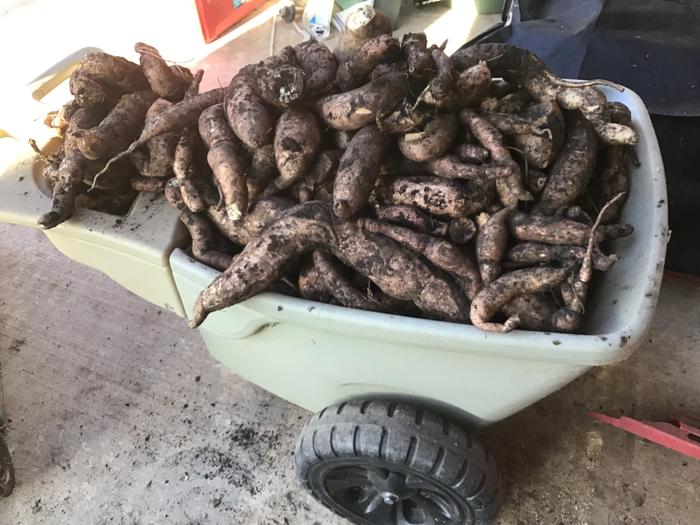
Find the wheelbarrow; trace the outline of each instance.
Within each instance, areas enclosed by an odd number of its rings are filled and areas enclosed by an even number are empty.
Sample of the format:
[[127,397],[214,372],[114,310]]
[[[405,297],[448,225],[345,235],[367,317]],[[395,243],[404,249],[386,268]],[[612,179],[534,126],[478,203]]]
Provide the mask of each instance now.
[[[356,310],[265,292],[237,305],[211,314],[199,329],[209,353],[240,376],[297,405],[315,413],[302,431],[293,457],[299,481],[315,498],[341,516],[360,524],[411,523],[484,524],[495,514],[499,503],[498,473],[493,455],[469,432],[507,417],[554,392],[592,368],[625,360],[641,345],[650,326],[661,284],[668,233],[665,176],[657,142],[646,108],[636,93],[602,88],[609,100],[624,102],[630,109],[640,138],[636,150],[641,165],[633,169],[631,191],[621,219],[636,226],[633,236],[615,240],[612,249],[623,258],[609,271],[596,278],[589,301],[589,313],[581,335],[516,330],[508,334],[485,333],[472,326]],[[53,244],[68,257],[103,272],[142,298],[184,318],[188,315],[198,294],[219,274],[191,258],[187,252],[188,237],[162,196],[141,193],[125,216],[117,216],[79,208],[72,219],[45,233]],[[23,141],[28,132],[4,130],[10,138],[0,140],[0,221],[36,228],[36,219],[51,206],[50,194],[41,176],[42,162]],[[36,99],[61,81],[80,57],[80,52],[48,74],[33,91]],[[43,151],[50,153],[58,144],[45,130],[32,129]]]

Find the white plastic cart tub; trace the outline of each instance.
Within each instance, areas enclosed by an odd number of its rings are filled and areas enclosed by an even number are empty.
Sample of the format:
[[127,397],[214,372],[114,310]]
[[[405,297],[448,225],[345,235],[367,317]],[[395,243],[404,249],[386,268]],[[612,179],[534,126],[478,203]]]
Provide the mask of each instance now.
[[[598,275],[589,300],[584,336],[516,330],[507,334],[486,333],[472,326],[369,312],[314,302],[266,292],[235,306],[211,314],[199,329],[213,357],[245,378],[282,397],[312,411],[352,398],[398,397],[437,403],[456,409],[479,425],[505,418],[557,390],[592,367],[623,360],[640,346],[649,328],[659,292],[668,237],[665,177],[659,149],[649,116],[640,98],[634,92],[603,89],[609,100],[623,101],[631,110],[640,138],[636,150],[641,165],[632,171],[632,188],[621,219],[636,226],[634,235],[616,241],[612,247],[623,259],[608,272]],[[185,309],[189,313],[198,294],[219,274],[175,249],[169,262]]]

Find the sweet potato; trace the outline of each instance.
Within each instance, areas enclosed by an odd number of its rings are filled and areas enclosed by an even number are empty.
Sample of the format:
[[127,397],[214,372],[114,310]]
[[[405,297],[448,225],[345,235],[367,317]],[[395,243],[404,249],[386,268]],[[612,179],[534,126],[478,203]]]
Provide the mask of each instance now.
[[421,256],[410,249],[383,235],[368,233],[352,222],[335,226],[337,243],[332,250],[334,255],[361,274],[366,276],[390,297],[405,301],[412,301],[428,318],[456,322],[465,322],[467,318],[468,304],[458,287],[425,263]]
[[198,124],[200,137],[208,148],[207,161],[212,171],[224,203],[227,215],[231,221],[238,221],[248,208],[248,194],[245,176],[246,170],[246,163],[244,159],[244,152],[233,132],[228,125],[222,104],[217,104],[208,108],[201,113]]
[[477,216],[478,231],[476,239],[476,253],[479,270],[483,284],[487,286],[501,275],[501,263],[506,251],[508,239],[508,227],[507,220],[514,210],[510,208],[504,208],[490,216],[483,212]]
[[319,100],[317,104],[318,113],[325,124],[335,129],[350,131],[359,129],[374,122],[377,115],[389,112],[396,106],[397,102],[408,95],[408,82],[405,74],[399,73],[389,73],[347,92],[326,96]]
[[481,288],[481,281],[478,268],[467,256],[463,251],[447,240],[441,239],[400,226],[367,218],[357,220],[359,226],[369,232],[384,235],[407,246],[416,252],[422,255],[436,266],[455,276],[468,298],[473,299]]
[[333,188],[334,201],[333,205],[336,216],[342,219],[348,219],[354,216],[365,206],[379,174],[386,150],[390,143],[379,131],[375,125],[370,125],[363,128],[355,134],[340,159],[339,165]]
[[410,205],[437,216],[454,218],[467,216],[482,210],[488,200],[488,189],[478,181],[458,181],[432,176],[415,176],[411,177],[393,177],[382,180],[379,193],[387,204],[400,205]]
[[514,167],[511,165],[491,165],[487,164],[477,165],[461,162],[457,155],[449,154],[427,162],[425,166],[429,172],[442,177],[457,179],[473,179],[492,180],[512,176]]
[[610,117],[610,121],[614,123],[623,124],[629,126],[632,121],[632,117],[630,109],[624,103],[615,101],[613,102],[607,102],[606,107],[608,113]]
[[252,157],[250,168],[247,173],[246,181],[247,185],[249,207],[253,205],[271,181],[275,179],[279,174],[275,160],[273,144],[269,144],[256,149]]
[[442,237],[447,235],[449,224],[433,218],[417,209],[406,205],[381,206],[376,211],[377,218],[381,221],[396,224],[402,226],[411,228],[419,232]]
[[132,189],[138,192],[148,192],[159,193],[163,192],[168,180],[164,178],[137,176],[129,177],[129,183]]
[[192,79],[192,74],[188,69],[180,67],[171,68],[163,59],[158,51],[155,47],[140,42],[135,45],[134,49],[140,56],[140,60],[141,68],[152,90],[160,97],[173,102],[181,101]]
[[[523,242],[516,245],[509,249],[506,255],[506,260],[520,266],[526,266],[546,264],[554,262],[558,262],[566,266],[582,261],[586,253],[586,249],[582,246],[570,245],[553,245],[536,242]],[[594,251],[592,260],[594,268],[601,271],[607,271],[619,258],[615,255],[606,256],[598,251]]]
[[460,244],[466,243],[474,237],[477,231],[476,227],[473,221],[467,217],[460,217],[453,219],[449,222],[448,231],[448,237],[454,242]]
[[259,67],[256,73],[257,92],[264,101],[273,106],[279,109],[285,109],[300,99],[304,92],[304,72],[301,68],[291,64],[285,64],[272,68]]
[[171,183],[167,184],[164,190],[165,196],[168,201],[175,209],[181,222],[184,224],[188,231],[192,240],[192,253],[194,258],[207,265],[222,271],[229,266],[233,258],[232,255],[217,250],[214,244],[214,232],[206,218],[202,215],[191,212],[182,199],[182,194],[176,180],[172,179]]
[[485,162],[489,159],[489,151],[481,146],[473,144],[462,143],[455,147],[454,151],[461,161],[467,163],[478,164]]
[[559,245],[575,245],[582,246],[586,245],[590,231],[590,227],[576,221],[548,216],[529,215],[517,211],[510,220],[510,231],[515,238],[522,241],[531,241]]
[[602,166],[598,168],[598,175],[594,180],[594,197],[598,206],[601,207],[608,201],[618,193],[622,193],[623,197],[618,200],[608,208],[601,221],[604,224],[612,222],[618,217],[625,203],[630,190],[630,181],[628,160],[625,147],[621,146],[610,146],[603,151],[602,156]]
[[321,274],[321,272],[311,259],[303,264],[299,272],[298,281],[298,286],[301,296],[306,299],[321,302],[330,302],[333,298]]
[[518,317],[518,327],[526,330],[545,331],[552,331],[552,317],[557,309],[557,306],[550,296],[540,293],[537,294],[529,294],[518,296],[505,305],[501,311],[509,318]]
[[513,141],[516,148],[522,151],[530,164],[540,169],[545,169],[556,159],[563,144],[566,131],[564,117],[558,105],[554,99],[545,99],[535,104],[530,104],[519,116],[530,122],[535,126],[545,131],[545,134],[527,133],[513,136]]
[[[138,163],[137,167],[141,175],[145,177],[165,177],[170,178],[173,174],[173,163],[175,151],[179,138],[177,132],[171,132],[155,137],[148,142],[146,146],[148,153],[144,157],[142,162]],[[162,98],[155,101],[148,109],[145,116],[145,121],[146,125],[158,115],[169,109],[172,103]],[[132,161],[135,155],[140,152],[137,151],[132,154]]]
[[376,66],[383,62],[391,61],[397,58],[400,52],[399,41],[387,34],[383,34],[368,40],[345,60],[337,69],[336,78],[336,83],[340,91],[347,91],[355,88],[365,83],[370,79],[370,75]]
[[454,101],[450,105],[455,109],[460,109],[476,105],[487,92],[491,84],[491,72],[488,66],[484,61],[463,71],[456,76],[454,87]]
[[95,181],[115,162],[124,157],[129,155],[155,137],[168,132],[181,130],[196,123],[202,111],[207,108],[222,101],[224,93],[223,89],[216,89],[193,96],[174,104],[170,108],[159,115],[142,130],[140,136],[125,150],[111,158],[100,172],[95,176]]
[[282,276],[285,265],[291,260],[320,246],[328,245],[332,242],[331,213],[329,207],[313,202],[309,202],[295,207],[282,217],[268,226],[263,233],[253,238],[235,258],[229,267],[202,291],[195,302],[190,320],[190,326],[197,327],[202,323],[209,313],[238,303],[262,291],[270,284]]
[[597,151],[597,141],[593,129],[586,119],[579,113],[572,113],[567,116],[567,132],[563,149],[550,170],[548,180],[541,194],[540,199],[533,208],[533,213],[538,214],[552,215],[559,209],[570,205],[583,194],[591,178],[595,166]]
[[517,114],[523,111],[532,100],[528,92],[522,89],[506,95],[499,100],[495,110],[500,113],[513,114]]
[[336,55],[341,62],[351,55],[358,49],[368,40],[383,34],[391,34],[391,23],[387,16],[381,11],[375,9],[368,5],[363,5],[352,11],[346,21],[344,29],[341,33],[336,51]]
[[338,65],[335,57],[331,51],[322,43],[314,39],[310,39],[294,47],[297,61],[304,72],[305,76],[305,87],[304,85],[305,97],[314,98],[330,90],[335,78]]
[[587,87],[563,88],[557,95],[557,100],[562,107],[569,110],[579,110],[590,123],[603,142],[613,145],[634,145],[638,140],[638,136],[635,130],[628,125],[612,122],[605,95],[593,87]]
[[538,169],[528,165],[527,170],[524,171],[525,185],[528,190],[531,194],[536,196],[540,194],[544,188],[548,180],[548,175],[542,171]]
[[274,146],[275,160],[280,175],[266,188],[266,194],[271,194],[288,188],[298,181],[311,166],[320,148],[321,139],[319,126],[313,115],[305,110],[290,108],[281,115],[275,127]]
[[383,133],[393,135],[411,132],[423,127],[435,115],[434,110],[424,105],[411,103],[404,99],[394,110],[386,114],[377,114],[376,121],[378,127]]
[[142,90],[148,88],[148,83],[139,66],[121,57],[113,56],[103,52],[94,52],[86,55],[72,74],[69,81],[69,88],[77,104],[82,107],[87,107],[104,102],[110,98],[118,97],[125,93]]
[[386,310],[386,305],[382,305],[380,302],[355,288],[350,280],[342,271],[339,264],[333,256],[321,250],[315,250],[313,253],[313,263],[319,273],[319,278],[323,283],[326,290],[342,305],[351,308],[381,312]]
[[204,211],[207,206],[205,201],[198,186],[197,168],[195,164],[195,151],[199,139],[195,131],[189,127],[182,130],[175,149],[173,161],[173,172],[179,184],[183,202],[190,211],[197,213]]
[[[575,205],[564,209],[563,217],[583,223],[590,226],[594,222],[586,211],[578,205]],[[558,212],[557,215],[561,215]]]
[[465,109],[460,112],[460,119],[466,124],[482,146],[488,150],[493,163],[506,165],[512,167],[513,175],[496,181],[496,188],[502,204],[507,207],[517,206],[518,201],[528,201],[533,199],[532,195],[524,188],[521,172],[504,143],[501,135],[496,128],[485,119],[469,109]]
[[272,142],[275,119],[273,114],[266,106],[255,90],[256,81],[254,74],[256,69],[252,66],[246,66],[235,75],[228,86],[224,100],[224,106],[230,127],[242,142],[252,150]]
[[100,159],[124,150],[137,137],[147,111],[156,98],[155,94],[149,91],[140,91],[124,95],[117,104],[101,122],[96,127],[83,130],[76,134],[78,148],[85,157],[92,160]]
[[481,114],[501,133],[508,136],[524,134],[532,134],[540,136],[548,133],[547,129],[542,129],[535,123],[528,119],[515,115],[490,111],[486,111]]
[[503,323],[490,322],[492,318],[509,303],[519,296],[541,292],[558,287],[567,277],[571,271],[566,268],[548,268],[544,267],[518,270],[503,275],[481,290],[471,304],[470,319],[475,326],[483,330],[493,332],[508,332],[520,325],[520,318],[516,315],[511,316]]
[[372,71],[369,77],[369,80],[375,80],[375,79],[385,75],[391,73],[407,74],[408,68],[404,61],[398,61],[400,62],[381,63],[376,66]]
[[401,152],[408,159],[420,162],[431,160],[440,157],[450,149],[456,137],[459,128],[457,117],[453,114],[441,114],[426,124],[422,131],[414,133],[410,133],[398,138],[398,145]]
[[407,33],[402,36],[401,46],[408,68],[409,74],[425,81],[429,80],[435,73],[435,65],[431,53],[427,47],[427,39],[425,33]]
[[[320,189],[328,189],[332,190],[333,182],[336,176],[342,153],[340,149],[322,150],[317,156],[312,167],[295,186],[294,193],[300,202],[305,202],[311,200],[317,200],[313,197]],[[332,202],[332,194],[330,194],[330,202]]]

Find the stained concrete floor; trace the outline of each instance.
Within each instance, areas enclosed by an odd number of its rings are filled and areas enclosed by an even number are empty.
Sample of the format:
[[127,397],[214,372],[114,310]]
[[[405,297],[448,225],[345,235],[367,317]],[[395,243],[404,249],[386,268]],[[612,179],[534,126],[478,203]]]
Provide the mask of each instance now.
[[[10,420],[6,436],[18,472],[15,494],[0,503],[0,523],[9,525],[90,523],[159,524],[301,524],[336,525],[343,524],[298,488],[292,471],[291,456],[297,435],[309,414],[236,377],[234,373],[217,365],[207,353],[197,332],[187,328],[183,320],[142,301],[103,275],[63,257],[39,231],[0,224],[0,359],[5,410]],[[650,419],[700,411],[700,286],[697,281],[666,278],[648,342],[625,363],[593,370],[546,400],[482,432],[505,475],[505,504],[497,522],[502,525],[559,524],[641,524],[645,525],[696,524],[700,505],[700,463],[596,422],[586,415],[589,409]]]

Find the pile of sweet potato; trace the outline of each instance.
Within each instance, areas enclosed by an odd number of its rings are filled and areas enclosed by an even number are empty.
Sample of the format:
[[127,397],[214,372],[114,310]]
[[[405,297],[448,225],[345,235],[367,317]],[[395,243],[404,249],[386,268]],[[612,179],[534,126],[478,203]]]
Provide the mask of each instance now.
[[132,191],[162,191],[191,234],[193,257],[223,272],[197,298],[190,325],[198,326],[209,313],[235,304],[267,289],[350,307],[475,325],[484,330],[504,332],[514,329],[580,332],[592,270],[606,271],[619,258],[602,252],[608,240],[631,234],[633,227],[616,223],[630,187],[629,168],[637,136],[627,107],[610,101],[595,87],[605,81],[575,83],[556,78],[531,52],[508,45],[482,43],[446,56],[441,47],[427,45],[425,34],[407,34],[400,41],[389,34],[369,34],[340,60],[320,42],[307,41],[238,71],[227,88],[198,93],[200,75],[166,64],[154,48],[138,43],[141,66],[104,54],[89,55],[70,78],[74,99],[53,120],[66,131],[63,154],[47,171],[54,188],[54,207],[39,222],[49,228],[70,217],[78,195],[90,186],[128,194]]

